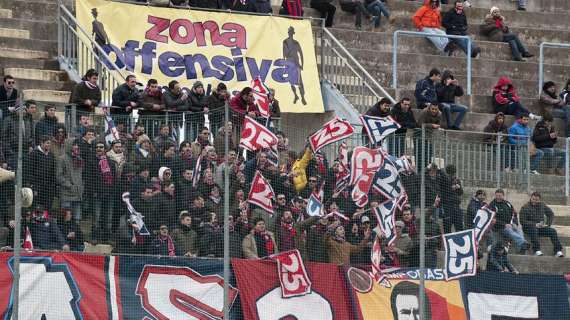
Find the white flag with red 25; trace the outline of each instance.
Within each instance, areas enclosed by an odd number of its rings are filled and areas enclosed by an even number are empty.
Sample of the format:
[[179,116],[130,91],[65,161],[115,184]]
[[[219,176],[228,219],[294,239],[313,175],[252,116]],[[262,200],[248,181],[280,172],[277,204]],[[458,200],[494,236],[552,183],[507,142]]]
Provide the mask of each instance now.
[[277,144],[278,141],[276,135],[255,120],[245,115],[245,117],[243,125],[243,129],[241,133],[240,146],[250,151],[256,151],[264,149],[268,149]]
[[263,83],[259,77],[252,80],[251,86],[253,90],[254,102],[257,106],[259,112],[262,117],[267,118],[270,116],[270,112],[269,107],[271,103],[269,99],[269,88]]
[[351,161],[351,175],[349,184],[354,186],[352,190],[352,199],[358,207],[364,207],[368,202],[368,194],[372,185],[374,176],[376,172],[383,164],[384,158],[379,149],[372,149],[360,146],[354,149]]
[[332,120],[326,123],[321,129],[314,133],[309,137],[309,141],[312,148],[314,152],[316,152],[323,147],[334,142],[344,139],[348,137],[353,134],[354,130],[352,126],[349,122],[337,117]]
[[274,198],[275,194],[271,186],[265,179],[259,171],[257,171],[253,179],[248,197],[248,202],[254,204],[271,213],[275,212],[273,211],[272,199]]

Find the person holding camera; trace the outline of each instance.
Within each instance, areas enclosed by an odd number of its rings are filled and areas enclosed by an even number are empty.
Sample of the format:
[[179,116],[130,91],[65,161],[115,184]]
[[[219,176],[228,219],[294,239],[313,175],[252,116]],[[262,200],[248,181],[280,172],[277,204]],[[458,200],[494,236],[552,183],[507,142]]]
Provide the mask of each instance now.
[[505,76],[501,76],[493,90],[493,100],[494,112],[497,113],[501,112],[507,115],[513,115],[517,117],[523,114],[528,114],[530,119],[537,120],[541,120],[541,117],[529,112],[527,109],[522,106],[520,102],[520,98],[517,94],[514,86],[509,78]]
[[[455,98],[458,97],[463,96],[464,92],[457,79],[456,80],[450,71],[447,70],[443,72],[442,81],[436,85],[436,90],[438,98],[438,101],[445,116],[448,128],[452,130],[460,130],[461,123],[468,109],[468,107],[455,102]],[[452,120],[452,113],[458,114],[454,122]]]
[[522,43],[517,35],[512,33],[506,23],[504,16],[502,16],[498,7],[494,6],[490,10],[489,14],[486,16],[484,21],[480,28],[483,35],[488,37],[490,41],[501,42],[505,42],[509,44],[511,48],[513,60],[516,61],[524,61],[524,58],[530,58],[535,56],[529,52]]

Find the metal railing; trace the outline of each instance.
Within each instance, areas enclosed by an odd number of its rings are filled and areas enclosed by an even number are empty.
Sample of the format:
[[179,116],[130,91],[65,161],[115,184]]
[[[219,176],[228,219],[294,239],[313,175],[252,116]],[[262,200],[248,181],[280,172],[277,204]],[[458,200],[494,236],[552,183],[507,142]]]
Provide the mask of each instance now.
[[570,43],[559,43],[545,42],[541,42],[540,46],[539,47],[539,70],[538,95],[540,95],[542,91],[542,87],[544,82],[544,49],[547,48],[563,48],[570,49]]
[[466,56],[467,62],[467,95],[472,95],[472,60],[471,56],[472,48],[472,39],[468,36],[446,35],[432,34],[428,34],[421,32],[414,31],[396,30],[393,36],[393,45],[392,49],[393,53],[392,76],[393,76],[392,87],[396,90],[398,81],[397,72],[397,60],[398,38],[400,35],[405,36],[426,38],[433,37],[438,37],[452,39],[466,39],[468,43]]
[[385,97],[396,103],[395,99],[380,85],[352,55],[328,29],[322,28],[320,34],[320,41],[315,42],[320,45],[320,64],[320,68],[321,78],[328,80],[360,111],[364,108],[368,108],[372,104],[376,103],[380,98]]
[[107,54],[104,50],[77,21],[74,16],[65,6],[62,2],[59,1],[57,22],[58,26],[58,59],[61,67],[69,73],[76,82],[81,81],[81,76],[89,69],[95,69],[99,74],[99,85],[102,96],[101,105],[109,106],[112,102],[112,95],[113,89],[123,83],[125,79],[114,62],[108,58]]

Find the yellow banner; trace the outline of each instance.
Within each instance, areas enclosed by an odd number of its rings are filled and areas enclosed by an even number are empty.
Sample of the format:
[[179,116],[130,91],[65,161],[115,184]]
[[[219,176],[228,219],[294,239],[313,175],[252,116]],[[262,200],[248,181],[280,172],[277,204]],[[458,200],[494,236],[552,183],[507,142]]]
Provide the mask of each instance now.
[[274,17],[156,7],[99,0],[76,0],[76,13],[78,22],[105,50],[124,76],[129,73],[135,74],[141,83],[153,78],[165,87],[172,80],[177,80],[185,87],[190,88],[195,81],[199,80],[213,88],[220,82],[224,82],[231,91],[240,91],[243,87],[250,86],[251,80],[260,77],[269,88],[274,88],[282,112],[305,113],[322,113],[323,109],[312,30],[309,21]]

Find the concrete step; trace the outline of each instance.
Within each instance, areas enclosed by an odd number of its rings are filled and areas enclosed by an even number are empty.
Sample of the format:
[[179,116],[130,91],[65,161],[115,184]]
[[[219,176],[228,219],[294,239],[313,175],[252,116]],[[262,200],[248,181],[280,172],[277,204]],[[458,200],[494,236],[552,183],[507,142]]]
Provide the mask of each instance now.
[[57,23],[54,21],[44,21],[32,19],[26,19],[6,17],[0,17],[0,27],[7,28],[12,28],[26,30],[30,31],[30,38],[35,39],[48,40],[57,41]]
[[549,205],[549,207],[553,210],[555,217],[570,217],[570,206],[562,205]]
[[57,2],[35,1],[9,0],[0,0],[0,8],[11,8],[13,17],[17,18],[28,19],[33,19],[43,21],[54,21],[57,16]]
[[559,258],[551,256],[545,256],[539,257],[527,255],[523,255],[509,254],[509,260],[515,267],[519,272],[524,273],[537,273],[558,274],[562,274],[566,273],[569,269],[570,265],[570,258]]
[[67,77],[66,73],[62,71],[57,71],[37,69],[15,68],[4,68],[4,74],[9,74],[18,79],[24,79],[44,81],[66,81]]
[[0,9],[0,18],[12,18],[12,10],[8,9]]
[[9,58],[32,59],[49,59],[49,54],[45,51],[41,51],[22,49],[0,48],[0,58]]
[[15,29],[5,28],[0,28],[0,37],[15,38],[19,38],[28,39],[30,38],[30,34],[28,30]]
[[57,41],[51,40],[33,39],[29,39],[9,37],[0,37],[0,48],[9,48],[16,49],[33,50],[46,51],[51,56],[57,56]]
[[32,99],[38,101],[44,102],[65,103],[69,102],[71,91],[42,90],[36,89],[29,89],[27,90],[23,90],[24,98],[25,100]]
[[21,90],[34,89],[48,90],[61,91],[71,91],[73,84],[67,81],[49,81],[30,79],[22,79],[16,78],[16,83],[17,87]]
[[17,67],[26,68],[38,69],[51,70],[59,70],[59,64],[56,60],[24,59],[9,57],[3,57],[0,61],[0,70],[7,68]]

